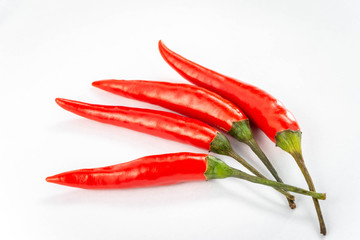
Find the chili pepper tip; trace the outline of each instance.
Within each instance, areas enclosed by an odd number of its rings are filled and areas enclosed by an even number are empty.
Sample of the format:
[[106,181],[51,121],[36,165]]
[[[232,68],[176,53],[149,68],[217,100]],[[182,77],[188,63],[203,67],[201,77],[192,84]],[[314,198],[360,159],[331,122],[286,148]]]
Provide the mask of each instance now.
[[79,102],[78,101],[66,99],[64,98],[56,98],[55,101],[59,106],[67,110],[69,109],[65,108],[70,104],[74,104]]
[[101,80],[92,82],[92,86],[107,91],[109,91],[109,87],[110,89],[112,84],[113,79],[107,79],[105,80]]
[[66,100],[61,98],[57,98],[56,97],[55,102],[60,105],[63,101],[64,100]]
[[92,82],[92,86],[97,87],[99,87],[101,80],[100,81],[96,81]]
[[46,180],[48,182],[54,183],[58,183],[60,180],[58,176],[49,176],[51,177],[47,177]]

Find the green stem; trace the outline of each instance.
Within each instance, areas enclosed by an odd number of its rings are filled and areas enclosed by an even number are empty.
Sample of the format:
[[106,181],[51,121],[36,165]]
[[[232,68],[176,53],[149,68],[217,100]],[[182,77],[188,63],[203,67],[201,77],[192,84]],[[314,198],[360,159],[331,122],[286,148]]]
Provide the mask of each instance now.
[[[237,154],[233,150],[229,141],[224,135],[219,132],[218,132],[210,144],[210,151],[216,153],[224,155],[231,156],[240,163],[257,176],[265,178],[264,176],[248,163],[241,157]],[[290,208],[294,209],[296,206],[294,202],[294,196],[281,189],[275,189],[278,191],[284,195],[285,195],[289,203]]]
[[204,174],[207,180],[214,179],[220,179],[230,177],[234,177],[246,180],[251,182],[269,186],[278,188],[310,196],[321,199],[325,199],[326,195],[322,193],[317,193],[282,183],[280,183],[266,179],[250,175],[242,171],[233,168],[229,166],[219,159],[215,157],[209,155],[207,158],[207,166],[206,170]]
[[282,179],[279,176],[277,172],[262,150],[261,149],[255,140],[253,138],[245,142],[244,143],[248,145],[252,150],[259,158],[263,163],[266,167],[271,173],[277,181],[283,183]]
[[259,158],[271,173],[278,182],[283,182],[279,176],[277,172],[266,156],[257,143],[254,139],[250,126],[249,121],[250,120],[247,119],[238,121],[232,123],[232,127],[228,133],[238,140],[239,141],[244,143],[248,145],[252,150]]
[[[310,191],[316,191],[311,177],[304,162],[303,158],[301,153],[296,155],[294,154],[293,156],[303,175],[304,176]],[[318,199],[314,198],[313,197],[313,201],[317,214],[320,227],[320,232],[324,235],[326,235],[326,228],[320,205]]]
[[[251,172],[257,176],[263,179],[265,179],[267,180],[265,176],[263,175],[252,166],[245,160],[234,151],[232,150],[233,149],[229,150],[228,156],[229,156],[235,159],[236,160]],[[294,201],[295,199],[295,197],[289,193],[284,190],[285,189],[278,188],[275,186],[274,185],[275,190],[286,196],[288,202],[291,209],[297,208],[296,207],[296,205]]]
[[[239,141],[244,143],[248,145],[252,150],[259,158],[274,177],[277,181],[283,183],[282,179],[279,176],[277,172],[264,153],[254,139],[253,136],[248,119],[244,119],[246,120],[237,121],[232,123],[232,127],[228,133],[238,140]],[[290,208],[292,209],[296,208],[296,203],[295,205],[294,199],[289,199],[290,194],[287,194],[287,198]],[[254,174],[256,173],[252,171]]]
[[313,191],[310,191],[293,186],[282,183],[277,182],[262,178],[253,176],[241,171],[237,169],[231,168],[232,169],[232,173],[231,177],[234,177],[246,180],[255,183],[265,185],[282,189],[288,191],[310,196],[316,199],[317,200],[318,199],[325,200],[326,198],[326,194],[322,193],[318,193]]
[[[301,131],[285,130],[284,131],[278,132],[275,137],[276,145],[292,155],[300,169],[306,181],[310,191],[315,191],[315,187],[313,183],[312,179],[305,165],[302,154],[301,145]],[[320,227],[320,233],[326,236],[326,228],[322,213],[319,202],[316,198],[313,198],[314,205],[316,210]]]

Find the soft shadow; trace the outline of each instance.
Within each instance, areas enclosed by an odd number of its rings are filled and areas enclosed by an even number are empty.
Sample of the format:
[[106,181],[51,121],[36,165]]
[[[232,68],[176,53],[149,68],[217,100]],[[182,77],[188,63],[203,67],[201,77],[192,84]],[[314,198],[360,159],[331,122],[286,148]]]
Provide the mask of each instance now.
[[[224,201],[233,201],[244,206],[256,209],[261,209],[266,212],[286,216],[290,212],[283,209],[288,208],[286,198],[281,199],[281,195],[276,199],[261,193],[258,189],[251,188],[249,184],[242,184],[240,180],[236,179],[226,179],[224,180],[214,180],[206,182],[200,182],[182,183],[174,185],[144,188],[130,189],[102,190],[93,190],[75,189],[69,188],[58,194],[51,195],[41,200],[42,204],[46,206],[54,206],[59,205],[63,206],[84,205],[88,205],[102,207],[107,207],[141,209],[159,208],[195,202],[202,202],[211,200]],[[251,192],[251,194],[244,194]]]

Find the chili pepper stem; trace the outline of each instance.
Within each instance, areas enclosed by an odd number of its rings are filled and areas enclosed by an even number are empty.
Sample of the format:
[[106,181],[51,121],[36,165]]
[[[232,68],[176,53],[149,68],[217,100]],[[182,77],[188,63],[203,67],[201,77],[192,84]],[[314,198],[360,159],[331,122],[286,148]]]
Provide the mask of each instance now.
[[[308,171],[304,161],[301,153],[296,155],[294,154],[293,156],[303,175],[304,176],[310,191],[315,191],[315,187],[313,183],[312,179]],[[316,210],[320,227],[320,233],[324,235],[326,235],[326,228],[322,213],[320,205],[318,199],[314,198],[313,199],[314,205]]]
[[[239,141],[244,143],[248,145],[252,150],[259,158],[274,177],[277,181],[283,183],[282,179],[279,176],[277,172],[266,156],[261,149],[254,139],[253,136],[248,119],[244,119],[246,120],[237,121],[232,123],[232,127],[228,133],[238,140]],[[289,199],[290,194],[289,193],[287,199],[291,209],[295,209],[296,208],[296,204],[294,203],[294,199]],[[255,172],[252,173],[256,174]]]
[[248,119],[244,119],[246,120],[236,121],[238,122],[233,122],[232,127],[228,133],[238,140],[239,141],[244,143],[249,146],[252,150],[259,158],[271,173],[278,182],[283,182],[282,180],[273,166],[266,156],[257,143],[254,139],[253,136]]
[[[257,176],[261,178],[265,179],[267,178],[263,175],[247,162],[233,150],[230,150],[228,154],[228,155],[236,160],[251,172]],[[286,196],[288,202],[291,209],[295,209],[296,207],[295,201],[294,203],[295,198],[294,196],[287,192],[283,189],[275,187],[275,190],[279,191],[281,193]]]
[[253,176],[252,176],[241,171],[237,169],[232,168],[232,173],[231,177],[234,177],[243,179],[251,182],[269,186],[280,188],[284,190],[310,196],[316,199],[317,201],[318,199],[325,200],[326,198],[326,194],[322,193],[318,193],[314,191],[310,191],[293,186],[282,183],[277,182],[266,179]]
[[[292,155],[300,169],[306,181],[310,191],[315,191],[315,187],[311,177],[304,162],[301,149],[301,132],[299,131],[286,130],[278,133],[275,137],[276,141],[276,145]],[[326,236],[326,228],[322,213],[318,199],[313,198],[314,205],[316,210],[320,227],[320,233]]]
[[277,181],[283,183],[282,179],[279,176],[277,172],[264,153],[254,139],[253,138],[245,142],[259,158],[271,173]]
[[240,170],[233,168],[229,166],[219,159],[212,156],[207,156],[207,168],[204,174],[205,174],[207,180],[214,179],[219,179],[223,178],[232,177],[243,179],[251,182],[278,188],[294,192],[305,195],[307,195],[324,200],[326,198],[326,194],[322,193],[318,193],[313,191],[310,191],[293,186],[262,178],[250,175]]
[[[219,133],[215,136],[215,137],[210,144],[210,151],[216,153],[229,156],[235,159],[236,160],[245,167],[251,172],[259,177],[266,178],[252,166],[247,162],[233,150],[229,141],[223,134]],[[296,206],[294,202],[294,196],[281,189],[275,189],[277,188],[274,189],[285,195],[289,203],[290,208],[294,209]]]

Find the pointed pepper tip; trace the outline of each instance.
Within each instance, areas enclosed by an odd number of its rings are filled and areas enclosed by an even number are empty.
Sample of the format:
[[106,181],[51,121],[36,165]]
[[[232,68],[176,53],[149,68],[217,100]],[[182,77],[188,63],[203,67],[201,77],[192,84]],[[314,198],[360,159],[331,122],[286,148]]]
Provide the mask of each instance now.
[[45,179],[47,182],[54,183],[59,183],[60,182],[60,178],[58,176],[54,175],[55,176],[50,176]]
[[100,80],[92,82],[92,86],[97,87],[99,87],[101,85],[101,81],[103,80]]

